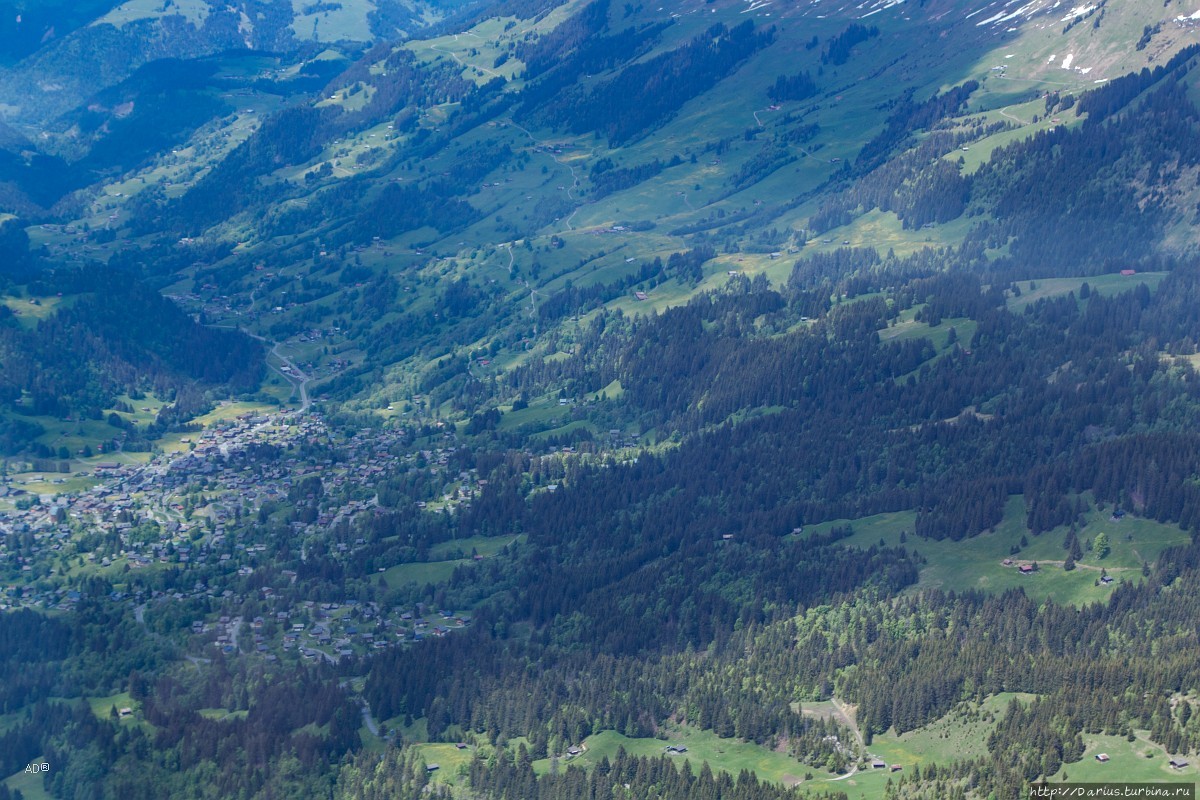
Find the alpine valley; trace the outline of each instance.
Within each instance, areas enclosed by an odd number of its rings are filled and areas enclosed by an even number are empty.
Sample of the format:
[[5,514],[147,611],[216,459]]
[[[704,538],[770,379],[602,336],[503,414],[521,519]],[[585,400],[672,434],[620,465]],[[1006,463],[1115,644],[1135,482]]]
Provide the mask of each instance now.
[[308,799],[579,800],[1018,800],[1038,781],[1197,782],[1200,746],[1200,144],[1200,0],[477,0],[0,0],[0,800]]

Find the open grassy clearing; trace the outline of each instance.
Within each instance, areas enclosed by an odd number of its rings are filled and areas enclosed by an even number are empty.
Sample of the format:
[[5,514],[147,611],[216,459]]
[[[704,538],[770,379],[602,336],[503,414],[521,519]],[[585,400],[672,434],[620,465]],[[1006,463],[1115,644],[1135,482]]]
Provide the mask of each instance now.
[[483,84],[499,75],[511,82],[505,89],[513,92],[525,85],[519,76],[524,72],[524,64],[512,56],[502,65],[496,67],[495,62],[500,55],[510,53],[510,48],[531,33],[543,35],[551,31],[577,11],[584,4],[579,0],[571,0],[554,8],[536,20],[525,20],[509,16],[490,18],[463,32],[430,39],[412,40],[404,45],[422,59],[428,61],[449,60],[461,66],[463,78]]
[[1005,693],[990,697],[980,703],[965,703],[942,718],[925,727],[897,735],[894,729],[875,737],[868,749],[871,754],[890,764],[899,764],[909,769],[918,764],[933,762],[944,764],[953,760],[970,759],[987,754],[986,740],[1011,700],[1015,698],[1028,703],[1034,696],[1026,694]]
[[79,299],[77,295],[62,297],[54,295],[44,296],[28,296],[18,297],[10,295],[0,296],[0,304],[6,305],[17,318],[17,322],[24,328],[29,329],[35,328],[40,321],[48,318],[61,308],[67,308]]
[[596,401],[603,400],[615,400],[620,398],[624,393],[624,389],[619,379],[615,379],[601,389],[588,395],[586,399]]
[[248,715],[248,710],[245,709],[232,711],[224,708],[207,708],[200,709],[198,713],[205,718],[219,721],[243,719]]
[[484,557],[494,556],[510,545],[522,539],[522,536],[474,536],[468,538],[449,541],[440,543],[430,548],[430,557],[436,559],[455,559],[456,552],[462,552],[465,557],[469,557],[473,551]]
[[132,698],[127,691],[106,697],[94,698],[86,698],[92,711],[98,718],[111,720],[111,713],[113,706],[117,709],[119,715],[121,709],[128,708],[132,713],[125,716],[119,716],[117,722],[122,728],[135,727],[140,728],[144,733],[153,734],[155,727],[140,716],[141,707],[139,703]]
[[[368,22],[367,15],[375,10],[375,4],[367,0],[341,0],[337,3],[315,4],[305,0],[292,0],[294,18],[290,26],[298,39],[330,42],[345,40],[365,42],[373,39]],[[312,6],[323,10],[306,13]]]
[[[619,747],[636,756],[655,757],[664,755],[667,745],[687,747],[687,752],[670,756],[676,761],[689,763],[693,771],[697,773],[706,760],[714,771],[723,771],[735,776],[744,768],[753,772],[762,780],[778,783],[795,784],[801,782],[805,774],[811,771],[820,778],[828,774],[815,770],[780,752],[775,752],[756,744],[735,739],[722,739],[713,732],[690,727],[673,725],[664,730],[665,738],[631,738],[614,731],[603,731],[588,737],[582,745],[583,753],[573,758],[559,759],[559,767],[570,764],[588,767],[594,766],[606,757],[612,760]],[[533,762],[535,770],[543,774],[552,768],[551,758]]]
[[[754,772],[760,780],[799,786],[815,791],[840,790],[863,800],[876,800],[886,795],[887,784],[921,765],[976,758],[987,754],[986,740],[1012,699],[1029,702],[1033,695],[1004,692],[978,703],[965,703],[927,727],[897,735],[893,730],[876,737],[867,748],[868,758],[863,769],[847,776],[831,776],[822,769],[812,767],[753,743],[720,738],[711,732],[673,725],[664,731],[664,738],[630,738],[614,731],[603,731],[584,740],[580,755],[534,761],[534,770],[541,774],[570,765],[592,768],[604,758],[613,758],[619,748],[641,757],[663,756],[667,745],[687,747],[687,752],[669,756],[681,763],[687,761],[694,772],[707,762],[711,769],[736,776],[743,769]],[[1118,736],[1084,735],[1086,750],[1082,761],[1067,765],[1050,781],[1148,781],[1193,780],[1200,771],[1194,764],[1179,771],[1168,766],[1172,756],[1146,738],[1145,731],[1138,731],[1133,742]],[[826,717],[834,710],[831,703],[804,704],[804,712]],[[423,745],[431,755],[441,756],[454,745]],[[460,760],[452,758],[437,763],[456,767]],[[1094,757],[1103,752],[1111,759],[1104,764]],[[879,761],[888,766],[881,768],[872,766]],[[447,775],[445,780],[455,780],[457,776]],[[470,751],[453,751],[457,756]]]
[[372,733],[364,722],[358,730],[359,738],[365,751],[371,753],[381,753],[385,751],[388,745],[384,739]]
[[583,430],[591,431],[593,434],[598,431],[595,425],[585,420],[576,420],[561,426],[532,434],[530,439],[539,440],[543,440],[550,437],[558,437],[567,436],[576,431]]
[[428,767],[437,763],[438,768],[432,775],[434,782],[444,783],[456,786],[467,784],[465,773],[473,757],[473,748],[458,749],[454,743],[426,743],[415,746]]
[[564,424],[569,418],[569,407],[559,405],[556,400],[552,401],[533,402],[526,408],[514,411],[505,412],[497,426],[498,430],[511,431],[528,427],[544,430]]
[[[53,796],[45,790],[43,782],[44,778],[43,774],[29,773],[20,771],[4,780],[4,783],[10,791],[20,791],[26,800],[56,800]],[[35,759],[34,763],[45,763],[40,759]]]
[[233,420],[244,414],[262,414],[271,413],[278,410],[275,406],[263,403],[242,401],[224,402],[211,412],[196,418],[192,421],[206,427],[222,422]]
[[128,692],[124,692],[104,697],[90,697],[87,701],[92,711],[98,718],[107,719],[111,718],[111,710],[114,706],[118,711],[123,708],[133,709],[135,713],[140,708],[140,704],[133,700]]
[[24,473],[20,479],[14,479],[14,484],[21,486],[27,491],[33,494],[44,495],[50,495],[85,491],[98,483],[97,478],[57,473]]
[[[1169,763],[1176,755],[1167,753],[1162,746],[1150,741],[1146,731],[1134,731],[1135,740],[1131,742],[1125,737],[1084,733],[1085,753],[1082,761],[1066,765],[1049,780],[1053,783],[1068,780],[1075,782],[1102,782],[1106,781],[1155,782],[1181,781],[1195,785],[1200,777],[1200,770],[1194,762],[1181,769],[1172,768]],[[1095,757],[1101,754],[1107,755],[1109,760],[1103,763]],[[1195,761],[1185,755],[1179,760]]]
[[[430,549],[430,561],[398,564],[379,574],[391,589],[411,583],[420,585],[447,582],[457,567],[476,563],[471,551],[483,558],[495,557],[509,545],[521,539],[521,536],[509,536],[489,537],[477,536],[471,538],[441,543]],[[463,557],[457,556],[460,551]]]
[[[1191,41],[1188,28],[1167,23],[1155,34],[1151,47],[1145,50],[1135,49],[1130,43],[1137,41],[1145,26],[1169,20],[1180,12],[1172,6],[1146,3],[1122,3],[1106,9],[1099,25],[1093,17],[1073,26],[1064,34],[1064,26],[1057,19],[1048,24],[1023,25],[1015,28],[999,23],[1015,34],[982,56],[974,66],[976,72],[987,75],[995,65],[1005,67],[1002,77],[994,75],[990,79],[1077,94],[1100,83],[1142,67],[1148,54],[1156,61],[1164,61],[1182,45]],[[1069,55],[1068,69],[1062,66]],[[1090,5],[1081,3],[1074,6],[1080,8]]]
[[913,320],[916,309],[909,309],[901,313],[900,319],[893,325],[878,332],[882,342],[898,342],[923,338],[929,339],[939,353],[945,350],[950,344],[950,331],[954,329],[956,341],[963,346],[968,346],[977,328],[977,322],[964,318],[943,319],[936,327]]
[[513,89],[524,71],[524,64],[516,58],[510,57],[497,67],[496,62],[501,55],[509,53],[509,43],[515,38],[496,31],[498,20],[488,20],[489,24],[479,26],[471,31],[421,41],[411,45],[414,50],[431,60],[449,60],[462,67],[462,77],[478,84],[483,84],[498,77],[514,82],[514,86],[505,88]]
[[901,257],[909,255],[928,247],[933,248],[958,244],[978,221],[962,216],[947,223],[919,229],[905,229],[895,213],[875,209],[864,214],[845,226],[833,229],[809,241],[805,252],[831,252],[842,247],[873,248],[883,255],[891,250]]
[[119,28],[140,20],[160,18],[169,15],[182,15],[187,22],[197,26],[202,25],[209,13],[209,5],[202,0],[129,0],[95,21],[93,25],[109,24]]
[[[802,536],[826,532],[832,527],[851,524],[855,534],[841,542],[848,546],[865,547],[882,542],[890,546],[902,546],[927,558],[918,586],[960,590],[974,589],[996,592],[1019,587],[1032,596],[1075,605],[1105,600],[1120,581],[1140,582],[1142,562],[1152,563],[1165,548],[1187,544],[1190,536],[1176,526],[1130,516],[1114,522],[1111,518],[1111,506],[1102,511],[1094,507],[1084,515],[1088,523],[1077,533],[1082,545],[1092,541],[1099,532],[1107,533],[1112,551],[1104,560],[1087,551],[1071,573],[1061,569],[1066,553],[1062,546],[1069,530],[1061,527],[1034,537],[1026,528],[1023,496],[1015,495],[1009,498],[1003,521],[993,530],[958,542],[923,540],[913,534],[916,516],[912,511],[893,512],[854,520],[832,521],[806,527]],[[1033,561],[1039,564],[1038,572],[1022,575],[1016,567]],[[1115,579],[1113,584],[1098,584],[1102,569]],[[1011,566],[1002,564],[1007,559],[1013,560]],[[902,533],[906,534],[906,542],[899,541]],[[1028,544],[1020,547],[1023,536]]]
[[[66,420],[44,415],[35,416],[17,414],[13,416],[37,424],[44,428],[44,433],[36,440],[56,452],[61,447],[65,447],[70,451],[72,458],[77,457],[85,446],[89,446],[96,452],[100,443],[121,436],[123,432],[109,424],[106,420],[76,419]],[[105,412],[104,416],[113,413],[111,409]]]
[[[1044,102],[1039,109],[1037,103],[1015,106],[1017,110],[1005,109],[989,112],[985,115],[989,123],[999,121],[1009,122],[1018,126],[982,138],[959,150],[946,154],[943,158],[962,163],[962,174],[971,175],[987,162],[998,149],[1025,139],[1038,132],[1052,129],[1060,126],[1073,127],[1083,124],[1084,118],[1076,117],[1073,109],[1055,114],[1045,115]],[[1034,115],[1038,115],[1038,123],[1031,122]],[[1019,124],[1018,120],[1029,124]],[[1011,115],[1014,119],[1004,115]]]
[[1168,272],[1144,272],[1129,276],[1124,276],[1117,273],[1089,277],[1069,278],[1050,278],[1019,282],[1020,296],[1015,296],[1010,292],[1006,303],[1010,311],[1021,312],[1027,306],[1041,299],[1064,296],[1073,292],[1077,299],[1083,284],[1087,283],[1092,292],[1104,296],[1110,296],[1133,290],[1140,284],[1146,284],[1151,291],[1155,291]]
[[441,583],[449,580],[457,567],[473,563],[470,558],[443,561],[425,562],[414,562],[396,565],[384,571],[380,576],[387,584],[389,588],[397,588],[412,583],[420,585]]

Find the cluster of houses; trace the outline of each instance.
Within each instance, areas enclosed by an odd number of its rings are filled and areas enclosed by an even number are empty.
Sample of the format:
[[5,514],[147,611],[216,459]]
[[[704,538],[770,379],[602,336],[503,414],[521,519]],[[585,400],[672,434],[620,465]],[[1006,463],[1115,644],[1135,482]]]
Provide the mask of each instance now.
[[294,653],[307,660],[324,660],[334,664],[340,660],[408,641],[419,641],[427,636],[441,637],[471,624],[470,616],[443,610],[434,615],[439,622],[427,619],[422,604],[414,610],[401,610],[385,613],[377,603],[349,600],[341,603],[304,601],[289,609],[256,616],[248,622],[241,616],[222,615],[214,624],[198,621],[192,624],[192,634],[227,656],[252,653],[271,661],[277,660],[279,654]]
[[[1178,757],[1172,758],[1168,761],[1168,765],[1171,769],[1180,770],[1187,768],[1190,765],[1188,761]],[[1111,759],[1108,753],[1098,753],[1093,757],[1098,763],[1105,764],[1109,763]]]
[[[448,488],[441,498],[417,505],[453,509],[473,501],[486,481],[479,481],[474,470],[445,473],[455,448],[450,442],[413,452],[405,431],[397,428],[363,430],[346,439],[333,436],[319,415],[282,411],[270,414],[249,414],[218,424],[186,440],[188,451],[159,455],[146,464],[114,465],[99,472],[102,483],[88,491],[42,498],[42,502],[0,514],[0,609],[22,606],[67,610],[80,600],[81,578],[99,573],[121,588],[140,570],[196,570],[195,586],[170,592],[114,592],[114,599],[141,605],[217,597],[231,605],[245,599],[238,592],[240,580],[264,569],[276,569],[275,550],[287,544],[256,538],[257,514],[287,505],[301,481],[319,476],[323,490],[319,498],[300,498],[316,508],[312,521],[291,523],[295,541],[353,530],[356,517],[380,513],[372,486],[398,472],[419,469],[444,473]],[[469,621],[457,614],[430,622],[419,615],[408,621],[397,615],[390,625],[384,620],[385,641],[443,635]],[[345,632],[333,618],[324,628],[308,628],[293,640],[296,646],[352,643],[337,650],[377,646],[372,630]],[[351,559],[365,544],[362,536],[329,543],[333,557]],[[275,604],[282,602],[279,585],[258,588],[259,599]],[[259,630],[252,645],[271,645]],[[221,647],[238,645],[227,632]],[[203,624],[199,632],[221,637]],[[286,607],[273,613],[292,613]]]

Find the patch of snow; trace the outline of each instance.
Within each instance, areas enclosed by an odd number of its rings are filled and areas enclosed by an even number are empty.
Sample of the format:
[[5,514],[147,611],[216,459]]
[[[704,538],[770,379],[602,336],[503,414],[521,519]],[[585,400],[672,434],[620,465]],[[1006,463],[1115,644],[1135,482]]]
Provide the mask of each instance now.
[[866,11],[859,18],[866,18],[903,4],[907,0],[873,0],[873,2],[869,1],[860,3],[854,8],[860,11]]
[[1074,58],[1074,54],[1068,54],[1063,60],[1061,66],[1064,69],[1070,69],[1070,66]]
[[1061,21],[1066,22],[1094,11],[1098,7],[1095,5],[1089,5],[1087,6],[1079,6],[1073,9],[1064,16]]

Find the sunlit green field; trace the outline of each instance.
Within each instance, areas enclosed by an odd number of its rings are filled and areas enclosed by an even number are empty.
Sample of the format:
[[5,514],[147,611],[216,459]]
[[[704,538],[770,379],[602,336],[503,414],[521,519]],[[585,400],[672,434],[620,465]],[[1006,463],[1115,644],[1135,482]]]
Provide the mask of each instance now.
[[[1078,299],[1083,284],[1087,283],[1091,291],[1102,296],[1109,296],[1132,290],[1144,282],[1151,291],[1155,291],[1168,272],[1146,272],[1130,276],[1123,276],[1117,273],[1083,278],[1056,278],[1038,279],[1031,282],[1024,281],[1018,284],[1021,294],[1017,296],[1009,295],[1007,302],[1008,308],[1015,312],[1023,311],[1025,307],[1043,298],[1060,297],[1073,292]],[[1030,283],[1035,287],[1030,289]]]
[[[605,758],[613,758],[620,747],[632,755],[650,757],[664,756],[667,745],[687,747],[686,753],[669,756],[681,763],[688,762],[695,772],[706,761],[714,771],[723,771],[735,776],[744,769],[752,771],[762,780],[778,783],[796,784],[802,781],[805,774],[810,772],[828,779],[828,773],[807,767],[784,753],[772,751],[756,744],[734,739],[722,739],[712,732],[684,726],[672,726],[663,730],[663,738],[631,738],[614,731],[603,731],[587,738],[582,744],[583,751],[579,756],[559,759],[559,767],[570,763],[591,768]],[[534,762],[535,771],[548,772],[552,766],[550,758]]]
[[430,549],[430,561],[398,564],[379,574],[391,589],[411,583],[420,585],[441,583],[449,580],[456,568],[474,563],[473,553],[485,558],[493,557],[520,538],[511,536],[487,537],[478,536],[465,539],[443,542]]
[[[1094,507],[1084,515],[1088,523],[1078,533],[1081,543],[1091,542],[1100,531],[1108,534],[1112,552],[1102,560],[1087,551],[1071,573],[1061,569],[1066,553],[1061,545],[1069,532],[1064,527],[1033,536],[1026,528],[1023,496],[1015,495],[1009,498],[1003,521],[993,530],[958,542],[923,540],[914,535],[916,513],[908,511],[877,515],[857,520],[833,521],[805,527],[803,535],[826,532],[832,527],[851,524],[855,534],[841,543],[850,546],[864,547],[881,543],[903,547],[929,560],[921,569],[919,586],[961,591],[970,589],[997,592],[1019,587],[1032,596],[1076,605],[1106,599],[1120,582],[1141,582],[1143,563],[1153,563],[1165,548],[1189,544],[1191,538],[1179,527],[1130,516],[1113,522],[1111,505],[1104,510]],[[1038,562],[1039,571],[1028,575],[1018,572],[1018,564]],[[1115,579],[1111,585],[1099,584],[1102,569]],[[1021,548],[1016,555],[1011,552],[1014,547]],[[903,532],[907,542],[899,542]],[[1021,547],[1022,536],[1028,543]],[[1002,563],[1011,558],[1012,565]]]

